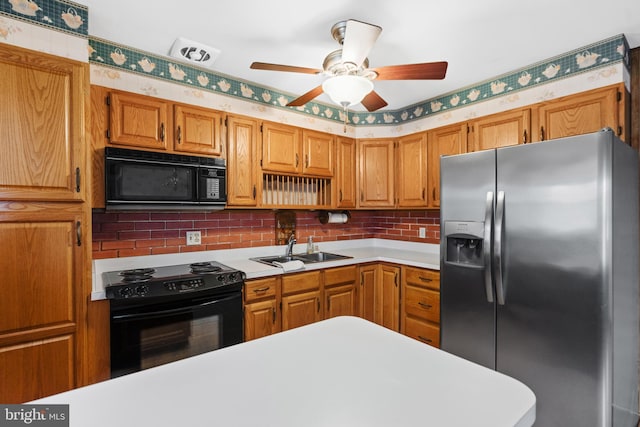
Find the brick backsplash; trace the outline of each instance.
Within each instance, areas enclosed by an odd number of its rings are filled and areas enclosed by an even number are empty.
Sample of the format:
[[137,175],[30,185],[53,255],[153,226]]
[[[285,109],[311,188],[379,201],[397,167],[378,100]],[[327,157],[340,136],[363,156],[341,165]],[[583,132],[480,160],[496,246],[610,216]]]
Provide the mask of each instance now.
[[[275,215],[273,211],[236,211],[224,210],[210,213],[111,213],[93,212],[93,258],[96,259],[209,250],[275,245]],[[439,211],[352,211],[350,220],[345,224],[321,224],[318,219],[318,213],[313,211],[296,211],[296,236],[299,242],[305,242],[310,235],[317,242],[335,241],[368,238],[380,238],[427,243],[439,243]],[[186,231],[201,230],[202,245],[187,246],[185,241]],[[426,239],[418,238],[419,227],[426,227]]]

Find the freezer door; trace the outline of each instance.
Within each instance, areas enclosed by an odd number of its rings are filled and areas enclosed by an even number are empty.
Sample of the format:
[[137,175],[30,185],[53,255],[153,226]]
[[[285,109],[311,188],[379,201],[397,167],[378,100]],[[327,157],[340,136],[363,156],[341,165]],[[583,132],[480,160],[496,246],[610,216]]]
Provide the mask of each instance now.
[[495,188],[495,150],[485,151],[441,158],[441,349],[490,368],[495,368],[495,316],[494,293],[491,278],[491,233]]
[[497,150],[497,193],[504,198],[496,206],[496,250],[502,246],[502,261],[495,265],[497,294],[505,299],[497,304],[497,343],[496,362],[497,370],[522,381],[532,389],[537,398],[536,426],[553,427],[580,426],[605,426],[610,414],[610,402],[607,398],[607,332],[609,306],[608,287],[610,257],[608,223],[610,219],[611,194],[608,190],[611,162],[610,133],[600,133]]

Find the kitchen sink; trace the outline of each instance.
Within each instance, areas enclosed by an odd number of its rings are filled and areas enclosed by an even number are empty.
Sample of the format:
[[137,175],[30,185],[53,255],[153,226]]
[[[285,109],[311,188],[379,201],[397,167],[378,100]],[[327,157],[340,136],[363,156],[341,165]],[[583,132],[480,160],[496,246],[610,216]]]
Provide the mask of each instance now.
[[291,256],[272,256],[251,258],[251,260],[274,266],[274,263],[283,263],[296,260],[300,261],[306,264],[311,263],[325,262],[329,261],[352,258],[353,257],[325,252],[314,252],[316,253],[302,254],[294,254]]

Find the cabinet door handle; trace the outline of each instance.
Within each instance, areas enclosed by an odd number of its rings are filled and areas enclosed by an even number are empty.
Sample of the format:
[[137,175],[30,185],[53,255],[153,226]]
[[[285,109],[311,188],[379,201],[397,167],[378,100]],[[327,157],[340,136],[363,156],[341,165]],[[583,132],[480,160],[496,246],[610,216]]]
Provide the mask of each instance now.
[[364,195],[362,190],[361,188],[360,195],[360,201],[363,202],[364,200]]
[[432,200],[436,200],[436,190],[435,188],[436,187],[432,188]]
[[317,298],[317,312],[320,312],[320,298]]
[[343,198],[343,194],[342,190],[339,190],[339,201],[342,202]]
[[395,287],[398,287],[398,277],[397,273],[395,274],[394,275],[394,283]]
[[160,128],[160,139],[163,143],[165,139],[165,127],[164,123],[161,123]]
[[433,280],[433,279],[421,276],[419,276],[419,279],[424,282],[432,282]]
[[271,288],[267,286],[267,287],[260,288],[254,289],[254,293],[263,293],[269,290]]
[[296,152],[295,161],[295,166],[297,167],[299,164],[299,156]]
[[422,302],[418,302],[418,305],[423,308],[426,309],[431,309],[432,307],[432,305]]
[[77,167],[75,171],[76,179],[76,192],[78,192],[79,193],[81,189],[80,184],[81,186],[81,178],[80,174],[81,172],[79,167]]
[[254,201],[256,199],[257,193],[256,187],[254,184],[253,189],[253,197]]
[[429,344],[433,342],[432,339],[428,338],[418,335],[418,339],[426,343],[430,343]]
[[305,167],[308,168],[309,166],[309,157],[307,153],[305,156]]
[[81,223],[82,222],[78,221],[76,223],[76,239],[77,239],[76,243],[79,248],[82,244],[82,230]]
[[423,187],[422,194],[422,200],[425,200],[426,190],[427,189]]
[[527,142],[527,133],[526,128],[523,133],[523,144],[527,144],[528,140]]
[[178,144],[181,144],[182,141],[180,140],[182,139],[181,136],[181,126],[178,126],[177,131],[177,140]]
[[541,126],[540,129],[540,141],[544,141],[545,139],[545,131],[543,126]]
[[272,312],[273,323],[275,324],[276,320],[276,309],[277,308],[273,307]]

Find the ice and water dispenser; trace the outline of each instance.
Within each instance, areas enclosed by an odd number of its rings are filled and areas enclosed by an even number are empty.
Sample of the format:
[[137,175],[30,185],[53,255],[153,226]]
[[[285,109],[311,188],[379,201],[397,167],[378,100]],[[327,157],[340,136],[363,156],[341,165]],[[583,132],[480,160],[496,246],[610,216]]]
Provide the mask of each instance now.
[[446,221],[444,229],[444,237],[446,241],[445,263],[461,267],[480,268],[484,268],[484,260],[483,251],[485,227],[484,222],[464,221]]

